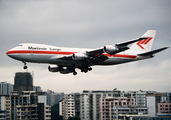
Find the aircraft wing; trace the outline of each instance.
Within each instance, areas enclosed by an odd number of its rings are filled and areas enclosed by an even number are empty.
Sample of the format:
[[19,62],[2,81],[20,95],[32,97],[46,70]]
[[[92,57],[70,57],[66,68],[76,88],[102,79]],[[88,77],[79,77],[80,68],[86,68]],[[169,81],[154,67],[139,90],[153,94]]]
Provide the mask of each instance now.
[[71,60],[72,59],[72,55],[64,55],[66,56],[60,55],[62,56],[54,56],[49,59],[52,60]]
[[120,47],[124,47],[128,46],[128,45],[138,41],[140,41],[144,39],[148,39],[149,38],[145,38],[141,37],[142,38],[138,38],[136,39],[130,40],[116,44],[115,45],[120,48]]
[[[104,61],[108,59],[109,58],[102,53],[105,53],[106,51],[105,52],[103,46],[102,48],[98,48],[93,50],[88,51],[84,51],[86,52],[82,54],[84,54],[88,56],[88,57],[81,61],[87,62],[87,60],[89,64],[97,64]],[[128,45],[141,40],[146,39],[148,38],[138,38],[136,39],[135,39],[124,42],[116,44],[115,45],[118,49],[119,50],[115,52],[117,53],[121,52],[128,49],[130,49],[126,46]],[[72,55],[67,55],[65,56],[54,56],[51,58],[49,59],[54,60],[72,60]],[[110,54],[113,55],[115,54]]]
[[[85,52],[85,54],[89,57],[84,59],[86,60],[83,60],[84,62],[87,61],[91,64],[96,64],[105,60],[109,58],[108,57],[102,54],[104,53],[103,48],[99,48],[94,50],[88,51]],[[72,53],[71,55],[67,55],[63,56],[64,55],[59,56],[58,54],[58,56],[54,56],[49,59],[54,61],[59,60],[73,60],[72,56],[74,55]]]
[[103,48],[99,48],[94,50],[88,51],[86,51],[86,54],[89,56],[95,56],[95,55],[104,53],[104,52]]
[[[119,48],[120,48],[126,47],[125,51],[127,49],[126,45],[127,47],[128,45],[138,41],[140,41],[144,39],[148,39],[146,38],[139,38],[135,39],[127,41],[120,43],[114,44]],[[104,48],[98,48],[100,49],[96,49],[91,51],[87,51],[87,53],[90,57],[91,56],[104,53]]]
[[137,55],[139,56],[143,56],[154,55],[154,54],[162,51],[170,47],[165,47],[155,50],[147,52],[140,54]]

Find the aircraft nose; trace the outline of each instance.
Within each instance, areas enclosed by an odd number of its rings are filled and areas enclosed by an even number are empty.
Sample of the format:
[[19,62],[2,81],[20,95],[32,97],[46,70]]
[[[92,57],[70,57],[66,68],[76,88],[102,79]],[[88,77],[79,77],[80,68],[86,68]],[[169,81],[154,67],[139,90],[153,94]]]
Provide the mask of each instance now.
[[6,55],[13,58],[13,57],[15,54],[15,49],[13,48],[9,50],[6,52]]
[[11,50],[9,50],[6,52],[6,56],[7,54],[10,58],[11,56]]

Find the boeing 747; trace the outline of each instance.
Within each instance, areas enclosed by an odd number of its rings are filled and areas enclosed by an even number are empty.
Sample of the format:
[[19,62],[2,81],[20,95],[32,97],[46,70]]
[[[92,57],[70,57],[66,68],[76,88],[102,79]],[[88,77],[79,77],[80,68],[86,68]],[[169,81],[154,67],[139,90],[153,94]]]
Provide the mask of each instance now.
[[[153,50],[151,50],[156,32],[156,30],[148,30],[142,37],[115,44],[116,45],[107,45],[103,47],[95,49],[70,48],[63,47],[59,47],[48,45],[41,44],[25,43],[20,44],[6,52],[7,55],[12,58],[23,62],[24,64],[24,69],[28,69],[27,68],[26,62],[39,63],[45,63],[52,64],[48,66],[48,68],[50,72],[59,72],[63,74],[73,73],[73,75],[77,75],[76,68],[81,70],[81,72],[83,72],[87,73],[87,72],[92,70],[91,66],[100,65],[113,65],[125,63],[139,60],[146,59],[154,57],[154,54],[164,50],[168,48],[169,47],[164,47],[159,49]],[[131,44],[134,44],[130,47],[127,47]]]

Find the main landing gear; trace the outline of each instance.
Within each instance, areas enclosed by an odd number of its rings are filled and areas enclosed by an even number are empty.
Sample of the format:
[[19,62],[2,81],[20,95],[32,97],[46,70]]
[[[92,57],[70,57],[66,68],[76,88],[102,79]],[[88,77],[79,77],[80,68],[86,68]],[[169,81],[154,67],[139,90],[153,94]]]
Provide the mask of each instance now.
[[83,72],[87,73],[87,72],[92,70],[92,68],[87,66],[82,68],[81,67],[81,72]]
[[21,61],[25,64],[24,65],[23,69],[27,69],[28,68],[25,61]]
[[[87,72],[92,70],[92,68],[87,66],[85,68],[85,66],[81,68],[81,72],[87,73]],[[77,73],[74,69],[73,71],[73,75],[77,75]]]
[[[85,67],[81,68],[81,72],[87,73],[87,72],[92,70],[92,68],[87,66],[88,67]],[[74,69],[73,74],[73,75],[77,75],[77,73]]]

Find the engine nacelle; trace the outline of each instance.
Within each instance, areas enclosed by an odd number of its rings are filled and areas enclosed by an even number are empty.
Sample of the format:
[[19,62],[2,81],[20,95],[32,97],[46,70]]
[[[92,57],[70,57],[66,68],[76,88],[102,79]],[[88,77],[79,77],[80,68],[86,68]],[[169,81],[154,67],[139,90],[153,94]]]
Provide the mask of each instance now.
[[48,70],[51,72],[59,72],[60,70],[58,66],[56,65],[50,65],[49,67],[48,65]]
[[82,53],[75,53],[72,55],[72,59],[75,60],[82,60],[86,58],[88,58],[88,56]]
[[110,45],[106,46],[104,46],[103,50],[104,48],[104,52],[109,53],[107,54],[113,55],[119,52],[119,49],[117,47]]
[[59,72],[62,74],[68,74],[72,72],[70,69],[63,69]]

